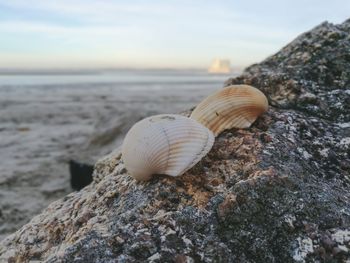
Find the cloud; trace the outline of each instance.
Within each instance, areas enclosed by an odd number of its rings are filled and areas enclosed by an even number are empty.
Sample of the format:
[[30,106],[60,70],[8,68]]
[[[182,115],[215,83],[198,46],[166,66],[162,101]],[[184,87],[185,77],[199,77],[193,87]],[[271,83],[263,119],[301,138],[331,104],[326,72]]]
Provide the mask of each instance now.
[[133,39],[142,37],[144,41],[154,36],[155,41],[170,40],[181,43],[181,39],[193,38],[190,42],[195,43],[202,41],[213,42],[226,40],[231,42],[233,37],[238,41],[250,41],[259,39],[262,43],[282,42],[301,31],[294,28],[283,28],[267,26],[254,20],[249,13],[238,13],[239,6],[226,4],[225,1],[214,2],[206,1],[186,1],[182,0],[172,1],[133,1],[129,3],[119,1],[93,0],[62,0],[58,1],[48,0],[44,1],[36,0],[14,0],[8,1],[0,0],[0,4],[20,8],[45,11],[51,13],[65,15],[82,22],[75,26],[58,24],[51,24],[46,21],[5,21],[0,24],[0,31],[5,32],[21,32],[25,31],[34,32],[53,32],[57,34],[72,34],[85,35],[124,36]]
[[180,19],[186,16],[195,14],[198,16],[202,16],[211,15],[221,9],[217,7],[214,3],[209,10],[204,2],[199,5],[180,0],[176,1],[145,1],[135,1],[129,2],[98,0],[73,0],[69,1],[65,0],[56,1],[50,0],[45,1],[41,0],[14,0],[8,1],[0,0],[0,4],[6,6],[14,8],[32,10],[36,10],[69,16],[75,16],[79,19],[86,21],[97,21],[106,22],[117,21],[128,18],[131,19],[137,18],[146,19],[146,18],[155,19],[158,17],[167,18],[173,18]]
[[16,20],[12,21],[0,22],[0,32],[21,33],[37,33],[57,35],[57,34],[66,35],[82,35],[105,36],[117,36],[130,31],[135,30],[131,27],[126,27],[104,26],[74,26],[76,27],[68,26],[63,26],[45,23],[41,23],[29,21],[19,21]]
[[[261,1],[236,1],[220,0],[216,1],[196,0],[191,1],[183,0],[154,1],[138,0],[123,1],[99,0],[0,0],[0,7],[6,11],[6,17],[0,18],[0,31],[1,37],[0,50],[8,52],[7,61],[12,57],[14,61],[20,61],[21,57],[13,54],[22,54],[23,60],[39,59],[48,63],[59,57],[58,62],[78,60],[83,64],[86,59],[111,63],[117,59],[125,64],[152,65],[166,63],[173,65],[198,65],[208,63],[214,57],[227,57],[241,64],[254,62],[276,51],[299,34],[325,19],[325,11],[331,4],[320,3],[311,7],[302,0],[283,0],[277,3],[271,0]],[[335,0],[340,6],[330,9],[333,15],[339,17],[344,15],[349,4],[340,5],[342,0]],[[317,1],[311,0],[314,5]]]

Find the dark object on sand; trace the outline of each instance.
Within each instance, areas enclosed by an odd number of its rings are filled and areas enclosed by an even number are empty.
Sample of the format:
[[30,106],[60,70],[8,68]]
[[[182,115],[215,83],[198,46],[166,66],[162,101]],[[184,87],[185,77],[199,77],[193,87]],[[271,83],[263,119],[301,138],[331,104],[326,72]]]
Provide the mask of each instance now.
[[74,160],[70,160],[69,163],[70,178],[71,186],[74,190],[80,190],[91,183],[92,181],[93,165],[86,164],[78,162]]

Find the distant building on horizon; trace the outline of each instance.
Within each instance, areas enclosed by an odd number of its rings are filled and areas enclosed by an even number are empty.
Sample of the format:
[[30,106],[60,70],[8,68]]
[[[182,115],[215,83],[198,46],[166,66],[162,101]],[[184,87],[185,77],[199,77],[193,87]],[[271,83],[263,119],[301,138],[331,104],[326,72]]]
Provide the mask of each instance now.
[[221,74],[230,73],[231,71],[230,64],[230,60],[226,59],[214,59],[211,65],[208,69],[208,72],[211,73],[217,73]]

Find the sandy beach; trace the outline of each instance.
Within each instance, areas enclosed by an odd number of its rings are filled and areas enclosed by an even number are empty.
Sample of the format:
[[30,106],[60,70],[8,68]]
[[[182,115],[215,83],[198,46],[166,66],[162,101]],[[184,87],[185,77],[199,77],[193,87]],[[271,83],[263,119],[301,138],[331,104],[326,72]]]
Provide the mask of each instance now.
[[108,153],[120,145],[125,134],[132,124],[147,116],[160,113],[176,113],[193,106],[212,91],[221,88],[228,75],[208,75],[204,73],[178,72],[124,72],[116,76],[112,74],[89,76],[0,76],[0,165],[1,169],[0,180],[0,240],[26,223],[50,203],[72,191],[69,184],[68,160],[73,159],[92,164],[100,157]]

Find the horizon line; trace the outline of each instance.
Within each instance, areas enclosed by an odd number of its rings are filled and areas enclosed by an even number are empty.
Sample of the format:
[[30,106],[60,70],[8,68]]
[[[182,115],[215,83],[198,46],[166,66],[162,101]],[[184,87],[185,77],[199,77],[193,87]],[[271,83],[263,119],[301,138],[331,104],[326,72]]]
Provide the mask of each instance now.
[[[22,73],[29,72],[93,72],[104,71],[127,70],[138,70],[143,71],[152,70],[167,71],[165,70],[179,71],[186,70],[203,71],[207,71],[209,67],[93,67],[89,68],[85,67],[44,67],[40,68],[24,67],[0,67],[0,73],[13,73],[20,72],[18,73],[24,72]],[[232,72],[236,71],[240,71],[247,67],[239,66],[232,66],[231,69]]]

